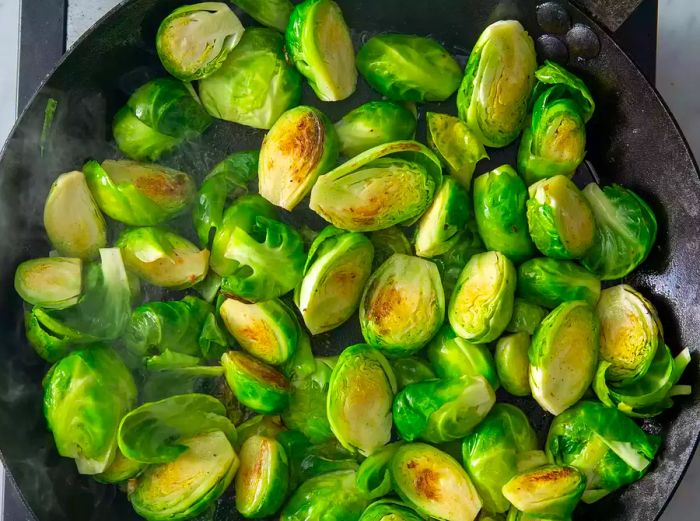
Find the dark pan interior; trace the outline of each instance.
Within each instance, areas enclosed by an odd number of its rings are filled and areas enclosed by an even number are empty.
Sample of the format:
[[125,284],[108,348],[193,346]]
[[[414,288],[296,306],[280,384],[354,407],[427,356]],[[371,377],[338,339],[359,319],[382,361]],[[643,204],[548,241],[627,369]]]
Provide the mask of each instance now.
[[[101,485],[76,473],[73,461],[58,457],[41,411],[41,379],[47,368],[28,346],[23,335],[21,304],[12,287],[15,265],[28,258],[46,255],[49,249],[42,225],[43,201],[56,174],[80,167],[87,158],[103,159],[118,156],[109,131],[112,116],[136,86],[163,73],[153,47],[156,26],[166,13],[185,2],[173,0],[133,0],[110,14],[76,46],[42,88],[16,126],[0,161],[0,390],[0,447],[2,458],[38,519],[56,521],[123,521],[138,518],[116,487]],[[700,348],[700,264],[700,184],[696,167],[684,139],[656,92],[606,33],[596,27],[603,46],[599,58],[571,65],[590,85],[599,107],[588,129],[588,157],[604,182],[620,182],[640,192],[652,205],[660,221],[660,238],[648,261],[626,281],[650,296],[662,316],[668,344],[676,351],[689,346],[694,358],[683,380],[698,389],[698,352]],[[534,19],[535,0],[437,0],[433,2],[396,0],[339,0],[358,45],[375,32],[392,31],[432,35],[464,61],[479,33],[489,22],[505,18],[519,18],[534,37],[540,35]],[[671,496],[692,455],[698,436],[700,407],[697,390],[692,397],[679,399],[675,408],[644,426],[663,435],[665,443],[650,475],[642,481],[591,506],[581,507],[575,519],[649,521],[657,518]],[[233,151],[259,147],[263,132],[219,121],[197,142],[163,162],[201,178],[212,165]],[[379,96],[362,83],[352,99],[335,104],[319,103],[307,88],[304,102],[319,106],[335,120],[353,106]],[[314,339],[317,352],[337,352],[360,336],[353,323],[333,334]],[[58,100],[58,111],[42,158],[40,151],[40,138],[46,103],[50,96]],[[514,163],[515,147],[493,152],[491,160],[479,164],[478,174],[505,162]],[[530,414],[541,435],[545,435],[549,420],[530,400],[518,401]],[[218,506],[216,519],[239,519],[228,496]],[[455,113],[454,100],[428,106],[432,110]],[[321,223],[306,210],[301,218],[318,229]],[[575,21],[594,23],[572,8]]]

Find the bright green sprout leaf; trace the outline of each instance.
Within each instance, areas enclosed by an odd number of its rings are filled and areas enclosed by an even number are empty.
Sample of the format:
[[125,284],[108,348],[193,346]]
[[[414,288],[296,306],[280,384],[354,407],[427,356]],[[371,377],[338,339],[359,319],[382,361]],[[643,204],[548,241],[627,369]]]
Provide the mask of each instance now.
[[285,31],[287,27],[290,15],[294,7],[292,3],[288,0],[232,0],[233,3],[242,9],[254,19],[263,25],[269,27],[276,29],[281,32]]
[[391,365],[397,381],[397,389],[400,390],[410,384],[430,379],[435,379],[436,375],[428,362],[416,357],[406,357],[391,360]]
[[530,259],[519,266],[517,276],[517,295],[521,298],[545,308],[552,309],[565,302],[576,300],[584,300],[594,307],[598,301],[601,290],[600,280],[592,273],[572,261],[543,258]]
[[389,444],[375,452],[363,461],[359,467],[357,473],[357,486],[364,494],[373,499],[385,496],[392,491],[392,487],[391,476],[389,470],[389,465],[398,448],[404,443],[399,441],[394,443]]
[[399,501],[391,499],[383,499],[374,502],[367,507],[358,521],[421,521],[423,518],[407,505]]
[[525,332],[529,335],[532,335],[537,327],[548,313],[546,309],[541,306],[530,302],[521,298],[516,297],[514,304],[513,313],[510,322],[505,330],[512,333]]

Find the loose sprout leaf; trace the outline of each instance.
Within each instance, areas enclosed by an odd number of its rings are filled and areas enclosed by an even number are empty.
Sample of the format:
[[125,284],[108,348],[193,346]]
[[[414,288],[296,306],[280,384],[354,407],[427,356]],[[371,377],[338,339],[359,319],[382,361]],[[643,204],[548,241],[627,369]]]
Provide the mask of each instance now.
[[290,15],[294,7],[292,3],[288,0],[232,0],[233,3],[238,6],[257,21],[263,25],[276,29],[281,32],[285,31],[287,27]]

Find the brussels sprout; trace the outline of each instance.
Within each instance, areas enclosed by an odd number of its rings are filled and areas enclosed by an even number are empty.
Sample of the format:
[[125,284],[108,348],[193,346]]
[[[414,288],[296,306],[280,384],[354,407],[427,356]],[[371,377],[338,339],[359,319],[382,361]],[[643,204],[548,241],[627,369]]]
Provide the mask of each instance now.
[[136,90],[129,99],[126,106],[116,113],[113,123],[113,134],[118,147],[125,155],[135,160],[156,160],[163,154],[175,148],[185,141],[197,137],[209,127],[212,120],[185,84],[170,78],[161,78],[146,83]]
[[249,304],[232,299],[227,299],[219,308],[220,315],[226,327],[241,347],[245,351],[267,364],[276,365],[284,364],[295,352],[299,339],[300,327],[292,310],[280,300],[276,299],[253,304]]
[[288,489],[288,460],[284,449],[280,443],[273,439],[255,435],[247,439],[240,450],[240,466],[235,478],[236,502],[236,508],[245,518],[260,518],[273,515],[282,505]]
[[502,491],[504,496],[520,511],[549,519],[569,519],[580,499],[586,487],[586,476],[573,467],[567,466],[548,465],[516,475],[504,485]]
[[581,301],[572,301],[561,304],[544,319],[536,331],[529,349],[530,373],[530,386],[533,396],[542,408],[556,416],[574,404],[582,397],[593,381],[599,350],[599,323],[594,311],[588,303]]
[[498,390],[499,382],[493,356],[485,345],[473,344],[464,339],[457,336],[450,326],[446,324],[428,345],[427,355],[437,376],[443,379],[452,379],[467,376],[473,377],[482,376],[486,379],[494,390]]
[[281,115],[264,138],[260,152],[259,177],[259,191],[261,195],[274,204],[291,212],[310,191],[318,176],[324,174],[335,167],[339,152],[339,142],[335,128],[327,116],[317,109],[309,106],[298,106]]
[[354,521],[360,518],[362,513],[371,500],[356,487],[356,472],[352,470],[344,470],[324,474],[310,479],[305,482],[295,491],[282,511],[280,517],[280,521],[296,521],[302,519],[312,521],[326,519],[337,521]]
[[506,512],[511,504],[503,495],[502,488],[517,472],[518,453],[535,450],[537,446],[537,437],[525,414],[513,405],[499,403],[495,405],[489,414],[463,442],[462,451],[464,465],[476,488],[486,510],[497,513]]
[[45,308],[62,309],[75,305],[79,300],[82,287],[82,263],[79,258],[51,257],[28,260],[20,264],[15,272],[14,285],[16,291],[22,299],[28,303]]
[[409,255],[413,255],[413,250],[410,243],[401,229],[397,226],[393,226],[385,229],[370,232],[368,236],[374,247],[373,271],[380,266],[395,253]]
[[93,476],[96,481],[107,484],[119,484],[136,477],[143,471],[146,465],[142,463],[125,457],[118,448],[111,464],[102,472]]
[[471,180],[476,165],[479,161],[488,157],[483,145],[469,129],[467,125],[460,119],[450,115],[431,112],[427,112],[426,116],[427,130],[427,141],[430,147],[438,156],[456,181],[468,192],[471,188]]
[[408,385],[397,394],[393,406],[393,419],[400,436],[407,441],[420,439],[433,443],[441,443],[464,437],[485,417],[495,402],[494,390],[482,376],[462,376],[457,378],[441,380],[428,380]]
[[[56,362],[82,343],[86,341],[81,333],[77,331],[51,319],[42,308],[35,307],[30,311],[26,311],[24,315],[25,325],[25,334],[29,343],[37,354],[43,359],[51,363]],[[52,328],[46,326],[47,321]]]
[[423,257],[434,257],[446,253],[456,245],[462,237],[462,232],[471,216],[472,211],[471,202],[465,190],[453,179],[449,177],[445,177],[430,206],[417,223],[415,238],[415,245],[416,255]]
[[444,295],[437,267],[428,260],[400,254],[394,254],[370,277],[360,303],[359,317],[363,336],[368,343],[378,348],[388,356],[398,357],[411,355],[424,346],[436,333],[444,321],[445,309]]
[[182,289],[190,287],[204,279],[208,270],[209,251],[199,249],[189,241],[163,228],[151,227],[142,227],[124,231],[115,244],[121,249],[126,266],[141,278],[154,285],[174,289]]
[[363,290],[371,273],[374,250],[372,243],[363,234],[352,232],[344,232],[330,225],[320,233],[311,246],[304,270],[304,277],[295,291],[294,299],[311,334],[315,335],[331,330],[347,321],[358,308]]
[[544,255],[559,259],[570,259],[581,258],[592,245],[595,237],[596,225],[590,206],[574,183],[566,177],[559,175],[541,180],[529,187],[530,198],[527,202],[527,218],[531,237],[537,247]]
[[404,443],[399,441],[390,444],[383,447],[371,455],[362,462],[357,471],[357,486],[364,494],[373,499],[384,496],[390,493],[392,489],[391,476],[389,470],[389,464],[398,449]]
[[306,378],[317,370],[316,360],[312,351],[311,341],[309,335],[302,329],[300,329],[297,347],[294,353],[281,368],[281,370],[285,376],[291,379],[295,378],[300,379]]
[[390,499],[384,499],[375,502],[369,505],[362,514],[359,521],[421,521],[423,518],[412,509],[405,504],[399,501]]
[[484,246],[480,238],[474,221],[472,219],[463,231],[460,241],[450,250],[446,253],[431,260],[437,264],[440,273],[446,298],[448,303],[463,269],[472,256],[485,251]]
[[287,62],[284,49],[284,38],[275,30],[264,28],[248,28],[239,43],[230,53],[219,69],[199,82],[199,96],[206,111],[214,117],[256,128],[269,129],[285,111],[298,104],[301,96],[301,78],[298,72]]
[[661,441],[660,437],[646,434],[635,423],[620,412],[593,401],[583,401],[555,418],[550,427],[546,445],[548,457],[557,464],[574,466],[587,476],[587,488],[583,495],[583,502],[590,503],[597,501],[611,492],[640,479],[646,474],[659,448]]
[[332,432],[343,446],[351,452],[368,456],[389,442],[391,436],[392,418],[392,403],[396,389],[396,381],[391,367],[381,352],[367,345],[359,344],[347,348],[342,352],[331,376],[327,397],[327,414]]
[[311,192],[310,208],[326,220],[339,228],[351,231],[369,231],[380,230],[401,223],[414,220],[427,209],[441,183],[441,167],[438,158],[423,145],[414,141],[398,141],[378,146],[364,152],[318,179]]
[[280,412],[288,406],[290,394],[289,382],[282,373],[250,356],[238,351],[229,351],[222,356],[221,362],[225,370],[225,377],[235,396],[241,403],[256,412],[263,414],[272,414]]
[[254,19],[263,25],[276,29],[281,32],[285,31],[288,24],[289,17],[294,7],[289,0],[232,0],[233,3],[242,9]]
[[498,341],[496,345],[495,358],[495,364],[499,380],[505,390],[509,393],[515,396],[529,396],[531,393],[529,379],[529,362],[528,353],[531,341],[530,336],[527,332],[519,332],[514,334],[502,337]]
[[630,273],[645,260],[655,242],[657,233],[657,224],[655,215],[646,202],[630,190],[618,185],[613,185],[602,188],[592,182],[584,188],[583,193],[592,208],[597,225],[595,238],[591,247],[582,260],[584,266],[603,280],[612,280],[621,278]]
[[476,178],[474,182],[474,211],[479,234],[487,249],[501,252],[515,263],[519,263],[535,256],[536,250],[528,232],[526,210],[527,190],[525,184],[510,165],[504,165]]
[[290,489],[295,489],[299,483],[324,474],[344,470],[357,471],[358,463],[351,454],[344,449],[335,439],[314,446],[302,433],[292,430],[286,430],[277,436],[278,441],[284,446],[290,461]]
[[361,74],[373,89],[392,100],[421,102],[430,101],[443,101],[450,97],[459,87],[461,76],[461,68],[452,56],[436,41],[427,37],[402,34],[382,34],[370,38],[359,51],[357,57],[357,66]]
[[416,127],[416,118],[410,110],[401,104],[386,100],[381,101],[371,101],[359,106],[348,113],[339,121],[335,125],[340,144],[340,152],[347,157],[353,157],[367,150],[389,142],[414,139]]
[[593,383],[593,388],[596,394],[603,403],[610,407],[615,407],[629,416],[643,418],[654,417],[673,406],[673,396],[688,395],[692,392],[690,386],[684,385],[676,385],[690,361],[690,354],[687,348],[674,358],[669,348],[664,344],[660,344],[648,370],[642,377],[630,384],[622,386],[608,385],[608,375],[611,365],[609,361],[600,361]]
[[44,206],[44,226],[51,244],[61,255],[89,260],[95,258],[98,254],[98,250],[105,247],[107,243],[106,234],[106,223],[88,187],[83,173],[79,171],[73,171],[61,175],[53,182]]
[[151,521],[174,521],[190,519],[203,512],[221,496],[231,483],[239,465],[239,461],[229,441],[221,431],[213,431],[183,440],[184,451],[174,460],[167,463],[151,466],[137,480],[129,498],[135,511],[141,516]]
[[242,446],[250,437],[258,436],[273,439],[278,439],[280,434],[286,430],[279,416],[261,415],[259,414],[252,417],[238,426],[237,431],[237,440],[234,445],[234,449],[240,452]]
[[221,2],[205,2],[178,8],[165,18],[159,27],[156,38],[156,49],[164,68],[173,76],[182,81],[192,81],[206,77],[218,69],[231,51],[239,42],[244,32],[243,26],[238,18],[226,4]]
[[130,459],[144,463],[166,463],[174,460],[188,450],[182,440],[196,435],[215,431],[223,433],[231,443],[235,443],[237,434],[234,426],[226,416],[225,406],[217,399],[209,395],[193,393],[172,396],[156,402],[147,402],[127,414],[121,421],[118,435],[119,447],[123,455]]
[[137,392],[131,373],[116,353],[108,347],[95,346],[71,352],[52,367],[44,379],[44,392],[43,407],[48,426],[52,432],[58,452],[61,456],[74,458],[79,472],[92,475],[104,472],[114,460],[117,448],[117,434],[120,420],[124,414],[132,408],[136,400]]
[[512,313],[516,283],[515,269],[510,260],[499,252],[490,251],[472,256],[459,277],[448,307],[448,316],[450,324],[457,334],[473,343],[488,343],[498,338],[504,330],[511,317]]
[[550,60],[545,60],[545,64],[537,69],[535,73],[537,82],[533,90],[532,98],[533,102],[540,98],[544,93],[554,88],[558,90],[561,94],[575,101],[579,108],[583,120],[587,123],[591,118],[595,109],[595,103],[588,88],[582,80],[567,70],[562,66]]
[[407,504],[423,515],[440,520],[458,520],[471,521],[475,519],[482,505],[481,501],[465,470],[449,455],[429,445],[421,443],[411,443],[400,447],[392,459],[390,467],[394,489]]
[[355,67],[355,56],[351,36],[340,8],[333,0],[306,0],[296,6],[292,12],[286,30],[286,43],[290,58],[302,75],[306,77],[310,85],[321,101],[339,101],[347,98],[356,90],[357,74]]
[[158,165],[141,163],[125,160],[106,160],[101,165],[95,161],[89,161],[84,166],[85,178],[98,204],[104,213],[116,220],[132,226],[148,226],[160,224],[183,212],[193,200],[195,191],[194,182],[187,174]]
[[247,192],[250,182],[257,176],[259,151],[245,151],[243,152],[235,152],[219,163],[214,168],[206,177],[199,190],[193,210],[193,221],[202,247],[210,244],[212,230],[217,231],[222,225],[225,205],[228,200],[233,200]]
[[504,20],[493,23],[485,29],[472,49],[466,68],[463,80],[458,92],[457,103],[460,118],[465,121],[470,129],[481,143],[493,147],[504,147],[515,140],[525,124],[529,99],[534,83],[537,64],[534,43],[520,23],[514,20]]
[[548,309],[554,308],[564,302],[575,300],[584,300],[594,307],[598,301],[601,289],[600,280],[586,269],[571,261],[553,259],[549,258],[536,258],[525,262],[518,267],[517,280],[517,293],[519,297]]
[[525,332],[532,335],[537,327],[548,313],[546,309],[538,305],[523,299],[516,297],[514,304],[512,318],[505,330],[512,333]]
[[415,357],[406,357],[392,360],[391,365],[397,381],[397,388],[400,390],[410,384],[430,379],[435,379],[436,375],[430,365],[422,359]]

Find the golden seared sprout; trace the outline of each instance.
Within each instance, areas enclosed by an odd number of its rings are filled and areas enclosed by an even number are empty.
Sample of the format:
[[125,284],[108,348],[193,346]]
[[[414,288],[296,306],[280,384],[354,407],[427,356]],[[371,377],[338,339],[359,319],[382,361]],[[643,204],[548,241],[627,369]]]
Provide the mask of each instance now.
[[366,344],[358,344],[347,348],[342,352],[332,372],[327,397],[327,415],[333,433],[341,444],[349,451],[368,456],[388,443],[391,437],[392,419],[392,404],[396,387],[396,381],[391,367],[385,357],[377,350]]
[[235,396],[241,404],[261,414],[272,414],[281,412],[288,406],[290,397],[290,387],[289,382],[285,376],[277,370],[240,351],[229,351],[222,356],[221,363],[225,371],[225,377]]
[[275,123],[265,137],[260,150],[259,171],[259,191],[261,195],[274,204],[290,211],[294,209],[309,192],[319,176],[326,173],[335,166],[339,152],[338,136],[333,125],[326,115],[317,109],[309,106],[299,106],[284,113]]
[[599,347],[599,322],[594,310],[590,305],[582,301],[571,301],[560,305],[543,320],[534,335],[529,349],[530,371],[530,386],[533,396],[540,406],[555,416],[561,413],[576,403],[591,385],[597,366]]
[[60,257],[50,257],[29,260],[22,263],[17,267],[14,281],[15,289],[22,299],[30,304],[45,308],[61,309],[75,305],[81,295],[82,283],[82,264],[81,259]]
[[413,221],[427,209],[442,181],[440,161],[426,146],[414,141],[398,141],[378,146],[366,151],[319,178],[311,192],[310,208],[336,227],[351,231],[373,231],[388,228],[396,224]]
[[242,9],[254,19],[263,25],[276,29],[281,32],[285,31],[289,21],[289,17],[294,7],[290,0],[232,0],[232,3],[236,5]]
[[235,478],[236,508],[245,518],[260,518],[273,515],[282,505],[289,487],[289,471],[288,458],[282,445],[276,439],[255,435],[244,441],[240,450],[240,466]]
[[487,343],[496,339],[502,334],[511,318],[513,307],[516,284],[516,273],[512,263],[505,255],[494,251],[473,255],[462,271],[451,297],[448,309],[449,322],[457,335],[473,343]]
[[399,357],[411,355],[427,344],[443,323],[445,314],[445,299],[437,266],[428,260],[401,254],[394,254],[370,277],[361,300],[359,313],[362,332],[366,341],[391,357]]
[[478,140],[487,146],[496,147],[503,147],[515,140],[523,128],[526,120],[528,105],[535,78],[535,71],[537,66],[534,42],[518,21],[512,20],[502,20],[492,24],[485,29],[472,49],[466,68],[463,80],[458,92],[457,103],[460,118],[465,121]]
[[156,49],[164,67],[171,75],[183,81],[191,81],[203,78],[214,72],[219,68],[230,52],[239,42],[244,32],[244,28],[239,19],[225,2],[203,2],[197,4],[180,7],[167,16],[160,25],[156,38]]
[[596,223],[589,203],[573,182],[565,176],[558,175],[537,182],[529,187],[530,198],[527,202],[527,218],[531,237],[538,249],[546,256],[559,259],[577,259],[583,257],[593,245],[596,233]]
[[291,60],[301,73],[305,77],[320,100],[325,101],[339,101],[347,98],[356,90],[357,72],[355,65],[355,55],[350,33],[339,6],[333,0],[304,0],[293,9],[286,31],[286,46]]
[[50,242],[60,255],[90,260],[96,257],[100,248],[106,247],[107,242],[105,221],[86,182],[84,174],[79,171],[73,171],[59,176],[52,185],[44,207],[44,225]]
[[529,379],[529,360],[528,356],[531,340],[530,335],[526,332],[522,331],[517,333],[501,337],[496,344],[495,357],[495,364],[499,380],[504,389],[509,393],[515,396],[529,396],[531,393]]
[[320,233],[311,246],[304,271],[304,277],[295,292],[295,302],[309,331],[314,335],[331,330],[347,321],[358,308],[363,290],[370,275],[373,264],[374,247],[367,237],[357,232],[346,232],[330,226]]

